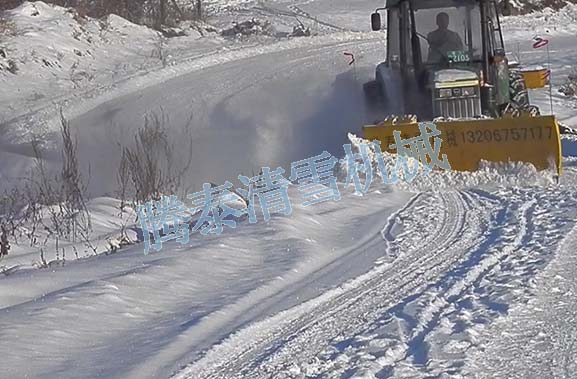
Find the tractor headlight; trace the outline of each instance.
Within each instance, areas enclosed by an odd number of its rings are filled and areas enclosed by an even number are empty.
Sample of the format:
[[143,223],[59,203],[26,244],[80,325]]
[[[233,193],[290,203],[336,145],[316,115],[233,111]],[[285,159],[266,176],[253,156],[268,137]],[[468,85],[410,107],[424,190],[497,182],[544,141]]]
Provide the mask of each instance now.
[[462,96],[473,96],[476,94],[475,87],[463,87],[462,89],[461,87]]
[[452,91],[450,88],[447,88],[443,89],[439,89],[438,95],[439,93],[439,98],[447,98],[452,96]]

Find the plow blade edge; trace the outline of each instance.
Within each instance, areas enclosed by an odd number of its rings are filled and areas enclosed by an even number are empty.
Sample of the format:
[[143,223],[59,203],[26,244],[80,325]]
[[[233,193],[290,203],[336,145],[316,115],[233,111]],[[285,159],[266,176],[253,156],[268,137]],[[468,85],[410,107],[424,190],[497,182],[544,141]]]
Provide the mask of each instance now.
[[[559,127],[554,116],[546,116],[530,117],[521,117],[494,119],[462,120],[435,122],[441,134],[442,143],[440,153],[446,154],[452,169],[459,171],[477,171],[480,161],[499,162],[525,162],[533,164],[538,170],[554,169],[561,175],[561,147]],[[394,143],[393,131],[399,130],[403,139],[420,135],[418,124],[414,122],[405,123],[374,125],[368,125],[363,127],[364,138],[371,141],[376,140],[380,141],[382,151],[395,152],[390,146]]]

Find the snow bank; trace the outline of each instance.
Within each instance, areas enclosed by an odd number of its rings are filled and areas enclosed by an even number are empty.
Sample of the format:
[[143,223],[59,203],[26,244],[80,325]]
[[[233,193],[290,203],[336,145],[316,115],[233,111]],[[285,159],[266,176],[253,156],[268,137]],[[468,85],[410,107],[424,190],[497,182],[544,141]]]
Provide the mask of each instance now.
[[[555,182],[555,170],[538,171],[532,164],[520,162],[504,162],[500,163],[490,162],[481,162],[479,170],[472,172],[467,172],[436,170],[423,174],[423,169],[419,162],[409,158],[408,162],[411,168],[415,164],[419,165],[418,174],[414,179],[407,181],[402,171],[397,172],[400,179],[391,185],[400,190],[414,192],[454,190],[463,190],[473,188],[495,189],[499,187],[522,186],[546,186]],[[393,172],[397,159],[397,155],[384,152],[382,156],[389,173]],[[350,134],[349,139],[358,152],[360,144],[367,144],[371,142]],[[374,173],[378,173],[377,153],[371,148],[369,155]],[[346,180],[346,166],[343,166],[340,175],[341,180]],[[373,179],[380,182],[382,177]]]
[[[120,209],[121,200],[105,197],[90,199],[87,203],[87,210],[90,215],[90,231],[87,239],[80,238],[79,233],[72,233],[66,236],[62,233],[56,237],[54,230],[53,216],[58,212],[58,205],[50,207],[36,204],[38,219],[34,220],[30,217],[15,222],[18,226],[14,232],[14,236],[10,236],[11,248],[9,255],[3,258],[0,265],[0,272],[3,272],[2,267],[23,269],[62,266],[70,262],[100,254],[113,252],[126,245],[134,243],[142,239],[138,237],[135,225],[136,213],[127,206],[122,213]],[[27,209],[21,209],[20,214],[24,214]],[[50,208],[54,208],[55,212],[50,212]],[[39,254],[43,249],[43,255]],[[59,246],[58,251],[55,246]]]
[[569,34],[574,35],[577,31],[577,4],[567,4],[565,7],[557,11],[550,8],[546,8],[539,12],[535,12],[525,15],[505,17],[502,18],[503,33],[509,38],[532,38],[535,33],[552,35],[559,34]]
[[[107,83],[115,82],[140,70],[165,65],[171,60],[171,50],[182,47],[183,41],[171,42],[162,39],[159,33],[144,26],[134,24],[116,15],[110,15],[100,20],[82,17],[73,10],[38,1],[24,3],[20,6],[4,13],[4,18],[11,23],[10,33],[4,35],[0,43],[0,80],[2,87],[0,94],[0,124],[18,116],[35,110],[40,105],[46,105]],[[201,36],[196,32],[192,32],[184,39],[188,44],[196,40]]]

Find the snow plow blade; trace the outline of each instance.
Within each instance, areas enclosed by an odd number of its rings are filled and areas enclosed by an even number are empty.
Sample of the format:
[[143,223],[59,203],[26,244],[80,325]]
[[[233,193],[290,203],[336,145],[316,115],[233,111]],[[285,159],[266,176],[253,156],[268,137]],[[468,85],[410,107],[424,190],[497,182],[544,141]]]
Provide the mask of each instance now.
[[[554,116],[535,116],[523,115],[519,117],[507,117],[495,119],[461,120],[434,122],[441,133],[442,145],[439,153],[446,154],[452,169],[459,171],[477,171],[481,161],[498,162],[525,162],[533,164],[538,170],[555,169],[559,176],[561,172],[561,147],[559,127]],[[403,139],[420,135],[417,121],[415,117],[387,120],[377,125],[368,125],[363,127],[364,138],[371,141],[376,140],[380,141],[382,151],[395,152],[390,146],[394,141],[393,130],[399,130]]]

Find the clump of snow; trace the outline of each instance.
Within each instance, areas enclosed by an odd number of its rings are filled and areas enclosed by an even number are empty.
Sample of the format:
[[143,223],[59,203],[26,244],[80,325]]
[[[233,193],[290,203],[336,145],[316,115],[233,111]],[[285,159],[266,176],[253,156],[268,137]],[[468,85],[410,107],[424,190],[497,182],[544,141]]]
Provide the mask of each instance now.
[[225,37],[232,37],[239,38],[254,35],[260,35],[275,36],[277,33],[271,22],[267,20],[252,19],[236,23],[238,22],[233,22],[233,25],[229,28],[222,31],[221,35]]
[[[397,166],[397,155],[386,152],[382,152],[382,160],[387,168],[386,179],[390,179],[392,173],[396,173],[398,179],[391,184],[396,188],[404,191],[419,192],[430,190],[465,189],[477,187],[494,188],[504,186],[546,186],[555,182],[556,173],[554,169],[539,171],[530,163],[520,162],[481,162],[478,170],[474,172],[448,171],[436,169],[432,171],[424,170],[421,162],[408,157],[407,162],[412,171],[415,166],[418,173],[415,178],[407,178],[405,170]],[[349,138],[356,151],[360,151],[361,144],[369,145],[368,154],[373,170],[377,177],[373,173],[373,180],[382,180],[383,177],[379,169],[379,164],[377,160],[378,153],[368,140],[349,134]],[[347,161],[343,159],[339,175],[341,180],[345,181],[348,168]]]
[[229,0],[225,1],[219,0],[203,0],[203,7],[206,13],[211,14],[217,14],[229,11],[241,9],[246,9],[259,3],[255,0]]
[[499,163],[489,162],[481,162],[478,170],[474,172],[446,171],[434,171],[425,176],[419,177],[411,183],[400,183],[397,187],[415,191],[436,190],[459,189],[466,189],[478,187],[489,188],[516,186],[546,186],[555,182],[555,172],[552,170],[538,171],[532,164],[521,162],[503,162]]
[[292,37],[306,37],[311,36],[311,31],[309,27],[305,27],[302,23],[298,25],[293,27],[293,32],[289,35]]
[[[358,154],[356,161],[355,159],[356,168],[349,167],[350,163],[347,158],[341,160],[341,164],[338,168],[338,175],[340,180],[347,181],[347,173],[352,169],[357,170],[365,165],[362,161],[365,152],[369,159],[372,172],[381,180],[394,183],[406,181],[412,181],[412,178],[407,178],[407,174],[411,175],[405,170],[401,166],[397,165],[397,155],[386,152],[380,152],[382,160],[379,164],[379,151],[377,151],[375,146],[368,141],[358,137],[353,134],[349,133],[348,137],[351,142],[351,146],[354,154]],[[411,170],[416,166],[416,172],[423,173],[424,169],[422,164],[418,160],[408,157],[407,163]],[[386,173],[381,168],[383,162],[386,168]],[[364,145],[367,147],[364,152],[360,145]],[[366,174],[362,175],[366,178]]]

